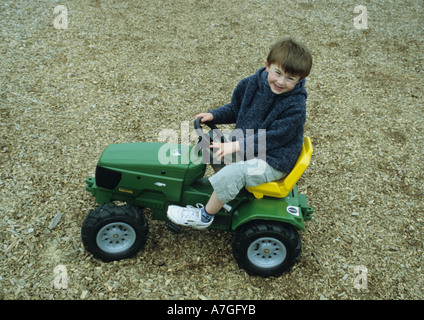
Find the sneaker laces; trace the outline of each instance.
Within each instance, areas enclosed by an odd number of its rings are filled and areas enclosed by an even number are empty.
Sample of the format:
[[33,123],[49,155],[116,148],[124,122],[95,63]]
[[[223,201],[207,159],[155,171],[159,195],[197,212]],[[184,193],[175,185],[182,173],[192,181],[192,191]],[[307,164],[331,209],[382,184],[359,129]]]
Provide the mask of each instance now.
[[194,220],[194,218],[199,218],[199,213],[201,212],[197,209],[201,209],[205,206],[202,204],[197,202],[196,207],[195,207],[191,205],[187,205],[185,209],[184,207],[183,210],[182,216],[185,218],[190,218]]

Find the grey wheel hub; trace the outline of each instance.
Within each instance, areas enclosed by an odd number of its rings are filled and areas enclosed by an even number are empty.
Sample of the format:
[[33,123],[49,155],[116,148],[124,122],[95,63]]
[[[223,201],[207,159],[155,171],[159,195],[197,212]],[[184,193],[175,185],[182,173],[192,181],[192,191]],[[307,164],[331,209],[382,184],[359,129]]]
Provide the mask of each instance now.
[[247,251],[247,255],[250,262],[258,267],[263,268],[272,268],[277,266],[283,262],[286,258],[287,252],[286,248],[282,242],[277,239],[270,237],[263,237],[257,239],[250,244]]
[[125,223],[121,222],[115,222],[106,225],[100,229],[97,234],[96,241],[99,248],[104,251],[108,253],[119,253],[124,251],[128,249],[135,243],[136,237],[136,233],[134,229],[129,225]]

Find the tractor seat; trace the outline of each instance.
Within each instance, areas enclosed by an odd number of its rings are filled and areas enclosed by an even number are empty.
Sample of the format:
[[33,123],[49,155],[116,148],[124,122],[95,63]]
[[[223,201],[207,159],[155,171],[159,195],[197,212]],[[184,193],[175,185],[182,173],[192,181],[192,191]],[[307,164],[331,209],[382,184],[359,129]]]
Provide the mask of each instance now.
[[306,136],[303,141],[302,149],[295,165],[291,172],[287,176],[280,180],[270,182],[261,184],[257,186],[250,187],[246,187],[247,190],[253,194],[255,198],[260,199],[264,196],[268,196],[273,197],[282,198],[288,195],[310,163],[311,156],[313,151],[312,145],[310,137]]

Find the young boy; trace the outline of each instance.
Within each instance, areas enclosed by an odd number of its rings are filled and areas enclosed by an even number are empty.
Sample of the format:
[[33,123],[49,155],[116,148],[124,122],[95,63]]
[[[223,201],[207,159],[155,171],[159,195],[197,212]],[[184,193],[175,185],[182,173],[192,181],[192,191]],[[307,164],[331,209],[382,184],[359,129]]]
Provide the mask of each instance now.
[[[209,178],[211,184],[214,190],[206,206],[201,205],[182,207],[172,205],[168,207],[168,218],[175,223],[180,225],[191,226],[197,229],[205,229],[211,225],[215,214],[228,202],[235,198],[241,189],[246,186],[253,186],[280,179],[289,173],[295,165],[302,146],[304,127],[306,116],[306,103],[307,93],[305,89],[305,77],[309,75],[312,65],[312,57],[309,50],[303,45],[287,37],[273,45],[265,62],[265,66],[252,75],[242,80],[235,89],[230,103],[209,112],[197,114],[194,118],[201,118],[201,122],[213,121],[217,124],[235,123],[235,128],[244,133],[243,137],[238,136],[234,141],[222,143],[213,142],[210,147],[215,150],[214,156],[219,160],[225,156],[236,152],[244,154],[244,161],[229,164]],[[266,141],[266,154],[259,157],[250,156],[257,154],[260,148],[257,141]],[[253,138],[247,139],[247,131],[252,132],[252,128],[254,133]]]

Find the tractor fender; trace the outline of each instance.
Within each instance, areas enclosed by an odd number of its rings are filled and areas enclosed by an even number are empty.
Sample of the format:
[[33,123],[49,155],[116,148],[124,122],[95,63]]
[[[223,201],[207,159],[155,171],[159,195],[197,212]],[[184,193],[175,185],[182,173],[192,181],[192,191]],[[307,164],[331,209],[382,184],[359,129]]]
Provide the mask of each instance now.
[[239,206],[234,212],[232,222],[232,229],[233,231],[245,223],[255,220],[265,220],[276,221],[292,225],[297,230],[305,231],[304,220],[302,215],[302,211],[298,202],[297,198],[293,197],[277,198],[271,198],[265,197],[261,199],[253,199]]

